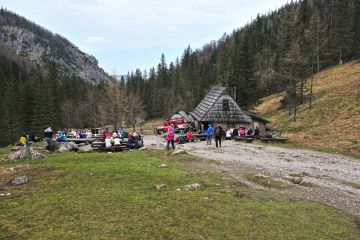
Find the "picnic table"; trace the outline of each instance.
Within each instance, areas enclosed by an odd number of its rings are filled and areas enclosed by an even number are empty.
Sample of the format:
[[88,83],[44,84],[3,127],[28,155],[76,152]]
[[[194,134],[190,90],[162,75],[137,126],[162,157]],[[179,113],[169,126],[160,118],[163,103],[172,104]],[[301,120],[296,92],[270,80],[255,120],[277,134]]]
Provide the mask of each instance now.
[[267,137],[260,137],[260,139],[258,139],[262,142],[269,143],[284,143],[289,140],[287,138],[273,137],[275,138]]
[[252,143],[254,139],[252,136],[247,136],[249,137],[243,136],[235,136],[232,138],[236,141],[240,141],[248,143]]
[[95,138],[69,138],[71,139],[67,139],[66,142],[73,142],[77,144],[84,143],[93,143],[95,140]]

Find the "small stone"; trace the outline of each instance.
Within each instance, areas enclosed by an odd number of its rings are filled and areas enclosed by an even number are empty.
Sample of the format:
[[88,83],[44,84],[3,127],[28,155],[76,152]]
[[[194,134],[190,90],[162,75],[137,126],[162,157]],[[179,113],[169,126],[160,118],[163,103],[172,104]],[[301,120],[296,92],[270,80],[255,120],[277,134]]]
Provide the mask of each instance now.
[[265,179],[270,177],[267,176],[262,174],[258,174],[254,176],[256,177],[254,178]]
[[179,188],[177,189],[175,190],[177,191],[181,191],[181,189]]
[[172,155],[186,154],[187,152],[184,150],[177,150],[173,152]]
[[166,185],[164,184],[160,184],[155,186],[158,192],[159,191],[160,191],[164,189],[165,187],[166,189]]
[[202,187],[203,186],[197,183],[195,183],[193,184],[185,185],[184,188],[184,190],[200,190]]
[[29,181],[29,178],[25,176],[20,176],[22,177],[18,177],[12,180],[11,179],[11,183],[14,187],[15,186],[26,183]]
[[295,184],[300,184],[303,180],[303,178],[301,177],[296,177],[292,179],[292,182]]
[[167,168],[169,166],[166,164],[162,164],[157,167],[161,168]]

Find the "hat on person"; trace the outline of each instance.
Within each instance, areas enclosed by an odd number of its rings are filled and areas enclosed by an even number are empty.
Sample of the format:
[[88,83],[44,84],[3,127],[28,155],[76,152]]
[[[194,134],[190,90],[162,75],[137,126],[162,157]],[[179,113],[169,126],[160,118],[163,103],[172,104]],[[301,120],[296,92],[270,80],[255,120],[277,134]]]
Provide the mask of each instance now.
[[207,125],[210,127],[212,127],[212,124]]

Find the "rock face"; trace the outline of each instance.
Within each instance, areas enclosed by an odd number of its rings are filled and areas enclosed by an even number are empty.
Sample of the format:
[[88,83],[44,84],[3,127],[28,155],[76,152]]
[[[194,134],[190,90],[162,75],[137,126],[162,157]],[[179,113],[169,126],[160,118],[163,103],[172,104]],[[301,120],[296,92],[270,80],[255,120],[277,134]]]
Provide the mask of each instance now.
[[60,73],[64,75],[73,75],[81,78],[91,83],[95,84],[109,77],[98,65],[98,62],[96,58],[81,51],[77,47],[61,36],[50,33],[40,35],[33,32],[40,32],[38,31],[30,30],[12,25],[0,25],[0,46],[4,46],[12,50],[19,55],[27,58],[33,62],[43,67],[46,65],[46,62],[51,61],[55,63]]

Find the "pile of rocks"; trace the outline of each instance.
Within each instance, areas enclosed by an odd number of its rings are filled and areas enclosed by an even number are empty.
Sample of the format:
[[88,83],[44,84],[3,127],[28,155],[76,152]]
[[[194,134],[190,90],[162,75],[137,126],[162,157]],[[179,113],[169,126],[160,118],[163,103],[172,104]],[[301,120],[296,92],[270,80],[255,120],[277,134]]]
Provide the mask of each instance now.
[[45,156],[45,155],[36,151],[31,147],[27,146],[25,146],[20,148],[16,151],[7,156],[6,161],[13,161],[19,159],[37,159],[44,158]]

